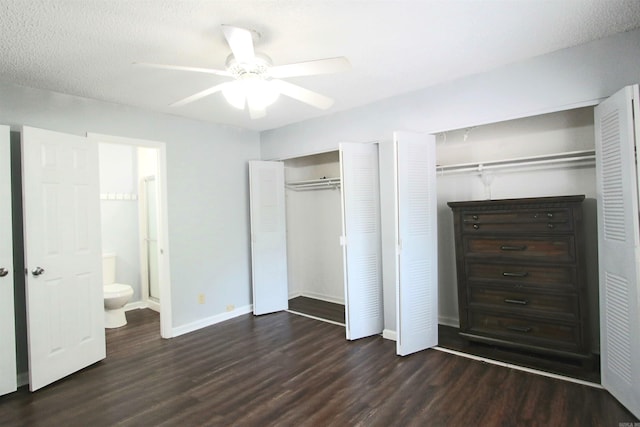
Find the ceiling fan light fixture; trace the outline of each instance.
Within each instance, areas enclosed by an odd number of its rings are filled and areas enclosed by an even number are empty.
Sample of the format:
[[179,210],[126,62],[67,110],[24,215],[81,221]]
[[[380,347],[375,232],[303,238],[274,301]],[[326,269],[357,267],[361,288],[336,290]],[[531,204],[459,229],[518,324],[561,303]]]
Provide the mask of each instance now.
[[228,83],[222,91],[223,95],[229,104],[238,109],[244,109],[245,105],[246,97],[245,91],[242,85],[238,81],[234,81]]
[[222,92],[227,102],[236,108],[241,109],[245,108],[246,103],[249,103],[253,108],[264,109],[274,103],[278,98],[280,94],[279,90],[274,86],[270,80],[265,79],[261,76],[249,73],[246,73],[225,87]]

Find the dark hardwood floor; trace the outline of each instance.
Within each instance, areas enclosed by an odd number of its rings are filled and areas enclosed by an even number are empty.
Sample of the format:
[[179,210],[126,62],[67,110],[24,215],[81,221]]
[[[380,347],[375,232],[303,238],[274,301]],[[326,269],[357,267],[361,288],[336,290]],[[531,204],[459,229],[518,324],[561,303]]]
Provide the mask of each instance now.
[[295,312],[309,315],[343,324],[345,323],[345,306],[341,304],[333,303],[303,296],[299,296],[289,300],[289,310]]
[[481,343],[471,342],[460,337],[458,333],[459,329],[439,324],[438,346],[477,356],[543,371],[599,384],[601,380],[599,366],[599,359],[594,356],[595,362],[589,365],[583,365],[575,360],[558,358],[540,354],[536,354],[526,351],[522,351]]
[[[541,355],[537,355],[530,352],[521,352],[511,349],[480,343],[471,342],[460,337],[456,328],[443,325],[439,325],[439,347],[449,349],[464,353],[521,366],[570,377],[598,384],[600,383],[599,361],[589,366],[584,366],[574,360],[557,358]],[[332,303],[308,297],[300,296],[289,300],[289,311],[313,316],[317,318],[329,320],[343,324],[345,323],[345,309],[344,305]]]
[[33,394],[24,389],[0,398],[0,426],[7,426],[276,426],[560,426],[612,426],[637,421],[605,391],[484,363],[429,349],[407,357],[395,356],[395,343],[376,336],[351,342],[345,341],[342,327],[285,312],[256,317],[249,314],[169,340],[160,339],[158,316],[148,309],[127,312],[129,326],[107,332],[107,359]]

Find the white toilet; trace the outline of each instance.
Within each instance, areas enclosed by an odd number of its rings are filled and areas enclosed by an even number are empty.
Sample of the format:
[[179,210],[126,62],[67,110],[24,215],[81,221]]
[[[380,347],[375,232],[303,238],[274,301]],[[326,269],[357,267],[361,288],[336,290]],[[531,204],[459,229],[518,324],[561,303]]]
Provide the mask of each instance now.
[[116,328],[121,327],[127,324],[124,307],[134,293],[133,288],[129,285],[125,284],[115,283],[116,271],[116,254],[103,254],[103,282],[104,304],[104,310],[105,328]]

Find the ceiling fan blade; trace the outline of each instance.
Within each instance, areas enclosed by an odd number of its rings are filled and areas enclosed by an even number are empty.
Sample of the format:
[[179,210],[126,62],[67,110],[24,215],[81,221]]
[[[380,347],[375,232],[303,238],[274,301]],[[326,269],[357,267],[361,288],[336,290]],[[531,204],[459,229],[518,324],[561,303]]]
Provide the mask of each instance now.
[[231,49],[236,60],[240,63],[251,63],[254,61],[255,55],[253,44],[253,39],[251,31],[242,28],[226,25],[222,25],[222,29],[225,37]]
[[221,70],[206,68],[190,67],[184,66],[170,65],[151,63],[138,62],[134,62],[133,65],[151,68],[156,68],[170,70],[186,71],[203,73],[224,76],[229,77],[233,76],[229,72],[225,70]]
[[328,109],[333,105],[334,101],[333,99],[294,84],[281,80],[274,79],[270,81],[280,92],[282,94],[320,109]]
[[271,67],[269,70],[269,74],[275,78],[281,78],[299,76],[336,73],[351,70],[351,65],[346,57],[336,57],[334,58],[329,58],[303,62]]
[[169,105],[172,107],[182,106],[200,99],[204,97],[223,90],[223,89],[232,82],[224,82],[226,83],[219,84],[202,91],[183,99]]

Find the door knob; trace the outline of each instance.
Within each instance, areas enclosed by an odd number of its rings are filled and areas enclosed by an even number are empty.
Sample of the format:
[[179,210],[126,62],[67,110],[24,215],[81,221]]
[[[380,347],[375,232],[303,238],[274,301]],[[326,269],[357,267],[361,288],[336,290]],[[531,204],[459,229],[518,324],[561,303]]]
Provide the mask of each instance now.
[[45,271],[44,269],[40,267],[36,267],[33,271],[32,269],[32,275],[37,277],[44,273]]
[[4,268],[0,268],[0,277],[4,277],[8,275],[9,271],[8,270]]

